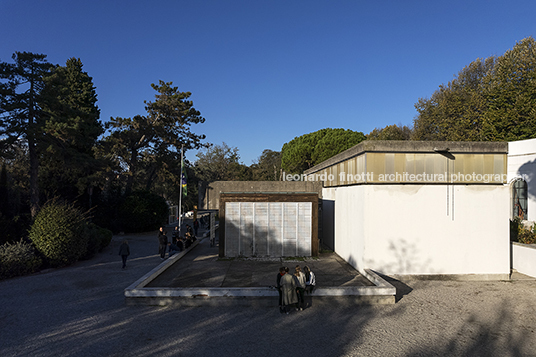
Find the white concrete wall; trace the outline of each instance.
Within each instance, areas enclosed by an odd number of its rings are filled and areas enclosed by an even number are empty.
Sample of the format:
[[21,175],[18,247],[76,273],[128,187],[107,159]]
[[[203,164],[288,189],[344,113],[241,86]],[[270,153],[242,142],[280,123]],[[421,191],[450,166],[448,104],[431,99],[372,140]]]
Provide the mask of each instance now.
[[335,198],[335,251],[359,271],[368,268],[386,274],[409,274],[414,275],[437,274],[509,274],[510,268],[509,241],[509,190],[508,186],[460,185],[361,185],[323,190],[323,197]]
[[335,201],[333,217],[334,217],[334,227],[333,231],[334,237],[334,251],[359,271],[364,272],[365,267],[363,263],[364,245],[364,231],[365,227],[364,220],[365,211],[364,199],[365,185],[356,186],[329,188],[324,188],[322,193],[323,199]]
[[527,140],[517,141],[508,143],[508,165],[507,170],[508,178],[508,182],[510,182],[517,177],[524,176],[527,181],[529,194],[528,197],[528,215],[527,220],[536,221],[536,139],[529,139]]
[[519,272],[529,276],[536,277],[536,245],[529,245],[518,243],[512,242],[512,267]]

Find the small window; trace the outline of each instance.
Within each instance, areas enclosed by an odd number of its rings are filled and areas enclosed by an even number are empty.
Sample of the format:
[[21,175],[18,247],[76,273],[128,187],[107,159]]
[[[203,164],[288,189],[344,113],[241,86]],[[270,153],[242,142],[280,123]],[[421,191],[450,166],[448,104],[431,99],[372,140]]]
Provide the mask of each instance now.
[[512,214],[513,218],[518,217],[523,220],[528,219],[528,205],[527,207],[528,187],[526,181],[522,179],[517,179],[513,184],[513,192],[512,197],[513,201],[512,204],[513,210]]

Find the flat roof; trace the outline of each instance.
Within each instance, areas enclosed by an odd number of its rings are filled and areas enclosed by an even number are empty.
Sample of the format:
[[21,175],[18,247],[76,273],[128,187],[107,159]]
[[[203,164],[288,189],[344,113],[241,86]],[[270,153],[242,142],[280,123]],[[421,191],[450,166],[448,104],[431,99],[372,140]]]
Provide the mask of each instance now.
[[463,141],[410,141],[388,140],[366,140],[324,161],[305,171],[304,174],[310,174],[331,166],[351,158],[358,156],[367,152],[392,153],[423,153],[446,152],[454,154],[458,153],[475,154],[508,154],[508,142],[485,142]]

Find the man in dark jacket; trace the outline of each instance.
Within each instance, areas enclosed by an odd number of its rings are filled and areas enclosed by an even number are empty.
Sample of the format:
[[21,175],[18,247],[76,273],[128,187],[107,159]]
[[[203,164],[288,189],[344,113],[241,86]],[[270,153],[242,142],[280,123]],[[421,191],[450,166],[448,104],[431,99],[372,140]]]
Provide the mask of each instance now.
[[162,260],[165,259],[165,255],[167,247],[168,240],[167,235],[167,233],[162,226],[161,226],[158,234],[159,246],[159,253],[161,257]]
[[125,269],[126,267],[126,263],[127,259],[130,254],[130,251],[129,246],[127,240],[123,240],[123,241],[119,249],[119,254],[122,258],[123,266],[122,264],[122,269]]

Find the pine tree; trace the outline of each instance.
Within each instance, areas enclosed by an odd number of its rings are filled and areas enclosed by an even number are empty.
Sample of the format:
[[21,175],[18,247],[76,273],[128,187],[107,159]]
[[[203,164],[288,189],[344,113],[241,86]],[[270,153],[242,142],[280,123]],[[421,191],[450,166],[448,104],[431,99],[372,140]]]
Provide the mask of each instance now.
[[104,130],[99,120],[100,112],[97,105],[97,95],[91,78],[83,69],[83,65],[80,59],[72,58],[67,61],[65,66],[56,66],[52,72],[45,79],[45,87],[43,91],[42,102],[44,116],[43,129],[44,136],[40,150],[42,157],[41,183],[50,196],[60,195],[64,197],[72,198],[91,185],[89,176],[96,171],[97,163],[94,157],[93,149],[99,136]]
[[32,218],[37,214],[39,207],[39,193],[38,180],[39,162],[37,148],[42,126],[42,112],[40,106],[40,95],[44,85],[43,76],[51,69],[51,64],[46,61],[46,55],[26,52],[16,52],[13,56],[14,63],[0,63],[0,112],[0,137],[5,138],[4,143],[9,145],[20,139],[25,140],[27,145],[30,165],[30,207]]

